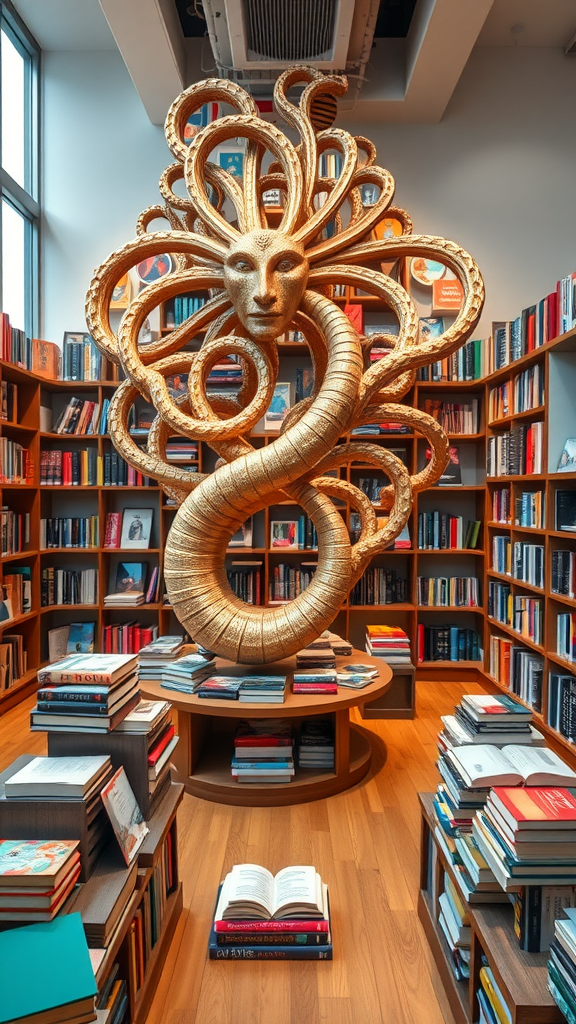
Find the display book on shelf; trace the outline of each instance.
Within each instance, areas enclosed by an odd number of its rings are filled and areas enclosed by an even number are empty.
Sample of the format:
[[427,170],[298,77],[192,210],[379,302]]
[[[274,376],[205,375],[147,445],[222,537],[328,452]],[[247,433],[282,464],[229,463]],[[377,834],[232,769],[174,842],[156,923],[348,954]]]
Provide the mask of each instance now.
[[443,716],[443,729],[438,738],[441,781],[436,793],[419,794],[422,818],[419,912],[456,1021],[499,1020],[555,1022],[563,1020],[547,988],[547,950],[553,934],[554,918],[575,904],[576,859],[573,848],[576,831],[576,803],[571,786],[576,776],[560,757],[544,747],[545,737],[531,724],[531,712],[508,695],[465,695],[453,715]]
[[[80,914],[98,990],[96,1008],[113,1010],[112,1019],[140,1022],[145,1019],[182,905],[182,887],[178,874],[176,813],[184,787],[171,783],[147,820],[148,834],[129,865],[125,862],[115,839],[111,839],[99,852],[82,884],[74,888],[46,930],[56,929],[63,915]],[[54,825],[46,814],[37,829],[47,836]],[[71,816],[66,823],[62,814],[58,824],[74,834],[75,823]],[[30,759],[24,756],[3,773],[3,779]],[[60,1020],[55,1009],[51,1020]],[[64,799],[57,806],[66,809]],[[16,926],[5,922],[3,928]]]
[[[31,593],[30,603],[7,619],[5,602],[0,600],[0,713],[34,690],[37,669],[49,660],[48,631],[74,623],[94,624],[94,650],[101,650],[105,628],[113,641],[126,645],[136,626],[140,626],[142,644],[157,634],[173,632],[176,622],[170,608],[162,598],[162,589],[134,613],[104,606],[104,597],[115,584],[119,563],[138,561],[146,565],[146,589],[148,594],[158,570],[169,523],[163,491],[154,485],[124,484],[104,485],[104,469],[113,456],[121,463],[107,434],[57,435],[51,429],[72,398],[87,399],[104,409],[117,383],[115,368],[103,360],[104,381],[64,381],[50,378],[54,366],[36,364],[41,372],[33,372],[7,361],[0,361],[0,384],[6,397],[0,417],[0,496],[2,539],[2,574],[9,584],[20,575]],[[124,509],[152,510],[151,540],[145,550],[109,548],[104,539],[108,513],[121,514]],[[90,464],[98,472],[92,483],[65,488],[40,477],[49,451],[78,453],[83,450],[93,452]],[[42,579],[45,587],[58,578],[68,601],[74,597],[84,571],[84,580],[97,588],[90,606],[41,604]],[[88,471],[88,456],[73,461],[78,474]],[[13,453],[21,449],[26,454],[20,457],[22,471],[13,477],[18,466]],[[194,468],[200,468],[201,451]]]

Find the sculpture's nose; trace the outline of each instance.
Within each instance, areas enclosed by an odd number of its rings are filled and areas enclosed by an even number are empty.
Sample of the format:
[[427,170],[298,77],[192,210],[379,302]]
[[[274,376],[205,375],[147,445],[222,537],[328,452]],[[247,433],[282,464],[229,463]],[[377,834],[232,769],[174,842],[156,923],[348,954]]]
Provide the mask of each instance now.
[[255,289],[254,298],[257,303],[262,306],[267,306],[273,303],[276,298],[276,291],[274,287],[273,276],[266,267],[262,267],[259,271]]

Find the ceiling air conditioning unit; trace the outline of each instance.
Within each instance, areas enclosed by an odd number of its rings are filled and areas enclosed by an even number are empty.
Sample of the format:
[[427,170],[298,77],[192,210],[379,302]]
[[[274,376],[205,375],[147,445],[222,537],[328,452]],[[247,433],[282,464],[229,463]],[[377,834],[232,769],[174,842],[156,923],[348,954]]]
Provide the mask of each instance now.
[[231,71],[250,72],[276,71],[299,63],[311,65],[321,70],[344,71],[346,68],[355,7],[365,6],[367,15],[372,5],[370,2],[359,5],[355,0],[203,0],[203,10],[206,18],[209,36],[218,69],[221,75]]

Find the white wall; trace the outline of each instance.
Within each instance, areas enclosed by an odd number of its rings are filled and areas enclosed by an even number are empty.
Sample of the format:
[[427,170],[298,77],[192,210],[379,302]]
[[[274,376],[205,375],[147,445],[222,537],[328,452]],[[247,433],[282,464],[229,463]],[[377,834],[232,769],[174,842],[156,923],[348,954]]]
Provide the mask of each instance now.
[[[485,313],[477,335],[488,333],[491,319],[510,319],[553,288],[558,278],[576,269],[576,60],[564,58],[560,49],[482,48],[475,50],[440,125],[361,125],[342,119],[341,125],[376,141],[379,161],[393,173],[397,183],[396,202],[411,212],[416,232],[438,234],[458,242],[475,257],[484,275],[487,291]],[[157,178],[171,159],[161,131],[148,121],[120,56],[115,53],[67,53],[46,53],[44,63],[44,108],[45,112],[42,331],[46,339],[60,341],[64,330],[82,330],[84,298],[94,267],[113,250],[133,237],[135,221],[142,208],[158,201]]]

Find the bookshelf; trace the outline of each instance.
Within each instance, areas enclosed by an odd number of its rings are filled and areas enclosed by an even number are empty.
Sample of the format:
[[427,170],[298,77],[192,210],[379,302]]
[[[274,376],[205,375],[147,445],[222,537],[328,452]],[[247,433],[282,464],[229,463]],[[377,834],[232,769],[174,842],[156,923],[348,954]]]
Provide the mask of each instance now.
[[480,985],[479,974],[483,955],[491,968],[499,988],[505,999],[513,1024],[562,1024],[564,1018],[548,991],[547,953],[527,953],[520,949],[513,927],[513,908],[511,904],[466,904],[472,930],[470,979],[457,980],[451,965],[451,955],[438,920],[439,907],[438,898],[443,890],[444,871],[448,873],[460,893],[460,888],[452,867],[434,837],[435,822],[432,793],[419,793],[421,816],[421,870],[418,912],[446,992],[456,1024],[471,1024],[478,1019],[479,1010],[476,993]]
[[[554,593],[552,569],[556,551],[576,552],[576,533],[555,529],[556,491],[576,492],[576,474],[556,470],[566,439],[576,434],[576,418],[573,395],[576,384],[576,328],[534,350],[485,377],[486,408],[494,414],[487,419],[487,441],[518,424],[542,423],[542,471],[488,476],[486,480],[486,568],[485,593],[491,580],[509,586],[512,602],[532,597],[541,603],[542,636],[520,635],[518,623],[502,624],[492,615],[486,614],[484,679],[502,689],[508,689],[505,669],[490,657],[491,646],[496,644],[495,638],[502,637],[541,659],[542,676],[540,697],[534,712],[534,720],[560,748],[564,756],[574,756],[574,744],[555,726],[549,705],[551,674],[576,675],[576,662],[557,653],[558,615],[576,612],[576,597]],[[522,581],[514,575],[514,547],[522,544],[530,544],[542,549],[542,575],[538,583]],[[510,399],[521,377],[527,380],[528,370],[532,379],[538,374],[541,390],[533,389],[528,394],[528,404],[535,402],[533,407],[518,409]],[[497,571],[503,567],[494,557],[495,544],[510,546],[512,563],[506,572]],[[509,409],[505,415],[495,407],[494,392],[508,385]],[[534,709],[532,694],[516,695]],[[500,499],[502,492],[507,495],[508,511]]]

